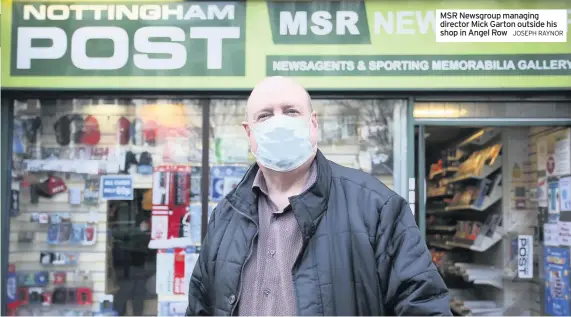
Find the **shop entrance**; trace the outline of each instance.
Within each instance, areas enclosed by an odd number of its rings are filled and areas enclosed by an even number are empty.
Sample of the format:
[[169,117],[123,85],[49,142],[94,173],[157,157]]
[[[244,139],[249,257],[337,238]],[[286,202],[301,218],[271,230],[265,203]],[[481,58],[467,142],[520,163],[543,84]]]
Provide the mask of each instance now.
[[569,309],[569,259],[569,233],[566,213],[571,213],[571,129],[569,123],[562,122],[540,125],[512,122],[505,123],[493,122],[487,125],[481,119],[472,122],[450,119],[446,121],[415,125],[417,209],[418,221],[434,261],[451,292],[451,309],[455,315],[569,315]]

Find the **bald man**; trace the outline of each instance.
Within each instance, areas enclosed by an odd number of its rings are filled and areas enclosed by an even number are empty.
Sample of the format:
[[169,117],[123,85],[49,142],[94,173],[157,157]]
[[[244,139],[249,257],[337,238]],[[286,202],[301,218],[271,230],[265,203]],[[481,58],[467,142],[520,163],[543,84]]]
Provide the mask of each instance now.
[[250,143],[250,149],[256,160],[237,187],[217,206],[211,217],[198,262],[191,277],[187,315],[291,316],[296,315],[364,315],[369,316],[392,315],[450,315],[448,290],[436,269],[406,201],[372,176],[354,169],[343,167],[327,160],[317,148],[318,120],[307,91],[292,79],[281,77],[270,77],[256,85],[247,102],[246,120],[242,123]]

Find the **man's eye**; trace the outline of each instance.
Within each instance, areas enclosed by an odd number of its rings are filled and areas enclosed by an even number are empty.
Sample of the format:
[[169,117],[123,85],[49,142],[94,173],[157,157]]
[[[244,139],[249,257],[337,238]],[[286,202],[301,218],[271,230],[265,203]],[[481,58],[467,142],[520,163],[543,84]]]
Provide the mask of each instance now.
[[299,111],[298,111],[294,109],[289,109],[284,112],[287,114],[299,114]]
[[261,114],[257,117],[257,121],[263,120],[267,118],[268,116],[269,118],[269,114]]

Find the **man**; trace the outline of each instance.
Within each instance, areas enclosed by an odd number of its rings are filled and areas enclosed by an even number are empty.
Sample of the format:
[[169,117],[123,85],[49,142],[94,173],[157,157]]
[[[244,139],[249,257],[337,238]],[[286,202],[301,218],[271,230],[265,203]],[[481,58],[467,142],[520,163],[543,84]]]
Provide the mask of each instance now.
[[238,185],[217,207],[211,217],[199,259],[191,278],[187,315],[435,315],[450,315],[448,290],[436,269],[406,201],[370,175],[329,162],[317,148],[318,123],[308,93],[293,80],[282,77],[271,77],[257,84],[247,102],[247,119],[243,124],[257,163],[252,166]]

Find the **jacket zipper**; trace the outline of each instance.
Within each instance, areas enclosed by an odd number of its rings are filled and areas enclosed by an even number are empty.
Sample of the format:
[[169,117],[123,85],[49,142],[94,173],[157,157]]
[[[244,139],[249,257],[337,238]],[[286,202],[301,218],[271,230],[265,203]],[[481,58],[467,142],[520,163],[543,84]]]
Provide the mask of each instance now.
[[248,254],[242,266],[240,271],[239,284],[239,288],[235,303],[234,304],[231,311],[231,316],[234,316],[235,311],[238,305],[240,299],[242,288],[241,283],[243,275],[244,268],[251,256],[253,251],[253,244],[258,235],[259,231],[259,228],[257,223],[250,217],[241,211],[232,204],[230,203],[228,204],[238,213],[254,223],[256,227],[256,232],[250,243],[249,250]]

